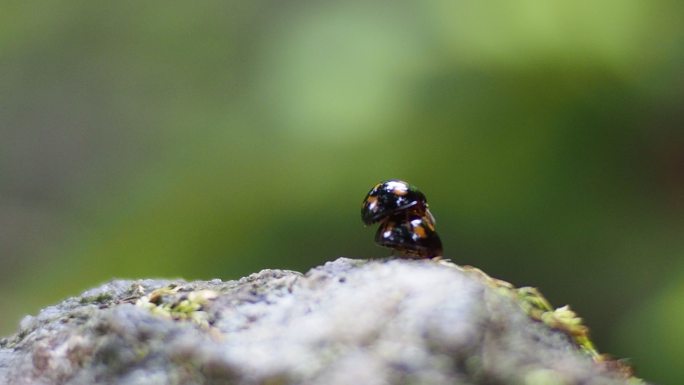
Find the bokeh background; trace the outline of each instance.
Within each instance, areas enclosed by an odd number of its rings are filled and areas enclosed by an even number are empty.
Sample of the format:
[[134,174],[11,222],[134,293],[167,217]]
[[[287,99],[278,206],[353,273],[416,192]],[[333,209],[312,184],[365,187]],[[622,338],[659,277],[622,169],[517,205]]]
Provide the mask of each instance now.
[[659,383],[675,383],[684,376],[684,193],[684,3],[676,0],[627,0],[552,2],[541,0],[475,2],[455,1],[405,2],[212,1],[195,3],[117,1],[108,3],[84,1],[60,3],[2,2],[0,13],[0,334],[13,333],[21,316],[111,278],[173,277],[234,279],[265,268],[305,269],[340,256],[361,258],[390,255],[372,242],[375,229],[363,228],[359,216],[360,202],[372,185],[387,178],[402,178],[418,186],[429,198],[448,257],[517,284],[539,286],[555,305],[571,304],[590,325],[599,350],[631,359],[640,376]]

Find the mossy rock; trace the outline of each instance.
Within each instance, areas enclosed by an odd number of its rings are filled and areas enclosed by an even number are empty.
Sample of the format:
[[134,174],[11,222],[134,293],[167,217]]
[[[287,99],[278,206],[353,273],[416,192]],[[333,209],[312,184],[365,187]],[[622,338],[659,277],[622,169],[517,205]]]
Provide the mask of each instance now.
[[24,318],[17,333],[0,341],[0,384],[328,384],[509,384],[542,385],[644,384],[626,371],[624,366],[591,353],[572,331],[541,320],[514,295],[517,290],[474,269],[463,268],[445,261],[388,259],[367,261],[341,258],[305,273],[268,269],[236,281],[199,281],[165,280],[113,281],[42,310],[38,316]]

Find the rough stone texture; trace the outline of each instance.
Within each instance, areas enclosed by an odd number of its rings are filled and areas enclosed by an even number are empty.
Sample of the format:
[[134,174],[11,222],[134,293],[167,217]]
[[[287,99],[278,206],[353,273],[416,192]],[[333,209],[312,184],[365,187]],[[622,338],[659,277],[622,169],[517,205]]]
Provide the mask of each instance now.
[[[567,335],[529,318],[512,298],[492,289],[474,274],[468,274],[450,263],[425,260],[385,260],[371,261],[340,259],[316,268],[303,275],[293,271],[265,270],[236,281],[168,281],[162,280],[114,281],[42,310],[38,316],[24,318],[16,334],[0,340],[0,384],[326,384],[512,384],[547,385],[635,383],[579,351]],[[178,301],[199,290],[212,290],[217,296],[208,295],[187,320],[140,305],[140,297],[175,283],[175,291],[151,300],[158,303]]]

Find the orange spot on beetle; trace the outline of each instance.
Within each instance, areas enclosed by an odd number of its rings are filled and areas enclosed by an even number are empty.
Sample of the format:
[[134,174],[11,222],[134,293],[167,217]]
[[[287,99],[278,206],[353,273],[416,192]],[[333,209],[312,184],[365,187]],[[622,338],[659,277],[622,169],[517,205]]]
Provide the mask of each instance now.
[[416,234],[422,239],[426,238],[427,236],[425,229],[421,226],[417,226],[413,229],[415,234]]

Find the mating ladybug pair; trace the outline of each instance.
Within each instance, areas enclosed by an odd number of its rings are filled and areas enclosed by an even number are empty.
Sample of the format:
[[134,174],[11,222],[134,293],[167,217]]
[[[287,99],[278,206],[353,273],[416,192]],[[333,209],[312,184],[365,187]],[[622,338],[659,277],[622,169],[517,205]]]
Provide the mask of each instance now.
[[363,222],[367,225],[381,223],[374,240],[382,246],[391,248],[403,255],[412,258],[433,258],[442,256],[442,246],[441,241],[435,229],[435,220],[428,208],[427,201],[423,193],[404,181],[394,179],[383,182],[373,187],[364,199],[361,214]]

